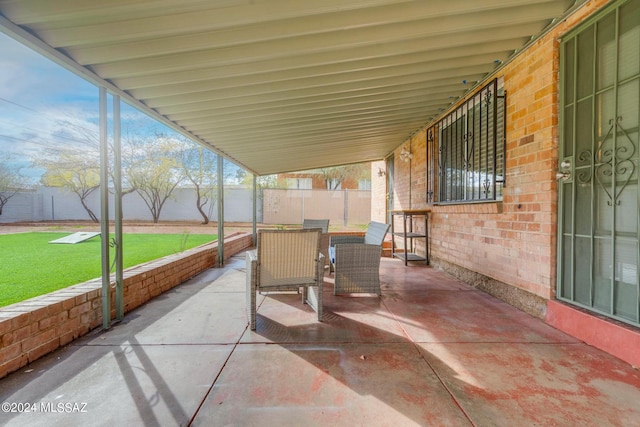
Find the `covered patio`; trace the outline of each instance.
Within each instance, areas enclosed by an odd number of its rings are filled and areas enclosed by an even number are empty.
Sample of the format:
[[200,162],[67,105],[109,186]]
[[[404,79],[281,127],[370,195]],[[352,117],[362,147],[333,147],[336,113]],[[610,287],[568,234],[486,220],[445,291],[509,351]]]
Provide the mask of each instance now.
[[[637,358],[639,306],[638,279],[638,220],[632,232],[609,230],[610,241],[635,257],[622,266],[616,250],[604,255],[588,245],[590,258],[572,247],[575,230],[562,228],[581,212],[598,212],[596,202],[584,202],[587,209],[558,193],[580,187],[572,178],[573,163],[561,162],[576,139],[557,120],[572,104],[564,99],[567,51],[559,46],[577,28],[586,34],[592,22],[615,16],[633,37],[622,39],[636,50],[638,0],[432,1],[372,0],[356,1],[184,1],[54,2],[0,0],[0,30],[98,85],[105,110],[107,91],[258,176],[367,161],[374,161],[372,220],[390,222],[390,210],[429,209],[429,242],[415,245],[419,253],[432,256],[434,268],[384,257],[380,271],[383,288],[381,297],[337,297],[332,294],[332,276],[325,276],[324,323],[293,294],[273,294],[260,299],[257,331],[247,330],[244,257],[237,255],[221,268],[210,269],[127,314],[109,329],[98,329],[1,380],[2,425],[122,424],[127,425],[555,425],[640,426],[640,372],[633,366],[578,339],[588,332],[620,348],[605,330],[577,320],[573,337],[542,321],[559,298],[572,304],[570,320],[590,309],[589,320],[615,325],[619,322],[635,335],[628,353]],[[457,199],[438,191],[441,180],[452,184],[438,155],[445,114],[453,124],[460,104],[469,107],[489,83],[495,90],[486,92],[504,126],[493,125],[494,153],[482,200]],[[597,276],[609,286],[623,286],[632,296],[600,308],[572,291]],[[484,280],[497,299],[435,268]],[[634,203],[623,217],[637,219],[637,175],[633,178]],[[616,203],[600,203],[611,208],[610,225],[616,226]],[[628,80],[638,84],[638,69],[630,66]],[[454,166],[474,176],[468,161]],[[617,262],[626,274],[617,276],[609,271]],[[470,133],[456,132],[455,142],[466,141]],[[625,104],[637,114],[637,96]],[[532,301],[531,315],[517,309]],[[502,195],[496,195],[497,180],[505,187]],[[612,45],[618,45],[617,31],[611,31]]]
[[0,381],[0,401],[17,404],[14,412],[3,410],[0,419],[6,426],[103,425],[306,425],[417,425],[488,426],[538,425],[627,426],[640,425],[640,372],[618,359],[581,342],[516,309],[429,266],[417,264],[406,267],[399,259],[383,258],[381,267],[382,297],[337,297],[332,295],[332,276],[325,275],[325,319],[319,324],[313,311],[300,303],[299,296],[289,292],[260,296],[257,331],[249,332],[245,312],[245,266],[243,254],[237,254],[222,268],[210,269],[128,314],[122,322],[105,331],[100,329]]

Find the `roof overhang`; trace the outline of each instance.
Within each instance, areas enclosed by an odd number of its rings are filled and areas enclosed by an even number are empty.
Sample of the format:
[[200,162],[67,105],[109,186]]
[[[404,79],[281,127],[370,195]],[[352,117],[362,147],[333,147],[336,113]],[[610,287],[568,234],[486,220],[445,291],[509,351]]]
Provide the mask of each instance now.
[[419,1],[389,0],[216,0],[115,0],[104,2],[89,0],[0,0],[0,29],[93,82],[103,86],[154,117],[255,174],[261,175],[382,159],[414,133],[433,120],[583,0],[441,0]]

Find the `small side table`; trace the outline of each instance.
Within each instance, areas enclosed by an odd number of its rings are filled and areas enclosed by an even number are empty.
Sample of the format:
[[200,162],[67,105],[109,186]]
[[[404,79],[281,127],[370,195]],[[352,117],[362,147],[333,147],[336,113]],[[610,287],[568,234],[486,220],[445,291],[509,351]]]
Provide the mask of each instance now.
[[[392,256],[404,260],[405,267],[409,261],[425,261],[426,265],[430,265],[429,250],[428,225],[428,214],[432,211],[428,209],[418,209],[414,210],[396,210],[390,211],[391,217],[392,251]],[[413,246],[413,240],[421,238],[425,240],[425,258],[409,251]],[[413,231],[413,217],[424,217],[424,233],[417,233]],[[394,220],[396,216],[402,216],[402,222],[403,224],[402,231],[395,232],[395,222]],[[403,252],[396,252],[396,247],[395,240],[397,236],[403,238]],[[407,221],[409,224],[407,227]]]

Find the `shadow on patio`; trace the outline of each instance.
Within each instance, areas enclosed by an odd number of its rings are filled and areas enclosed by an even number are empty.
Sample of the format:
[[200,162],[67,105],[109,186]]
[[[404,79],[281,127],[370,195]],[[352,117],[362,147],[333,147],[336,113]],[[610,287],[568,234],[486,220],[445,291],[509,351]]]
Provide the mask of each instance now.
[[383,297],[333,297],[330,276],[325,277],[325,320],[318,324],[313,311],[300,303],[299,295],[282,293],[259,298],[257,331],[248,331],[245,310],[244,256],[238,254],[222,269],[211,269],[137,309],[108,331],[96,332],[0,380],[0,401],[12,403],[17,412],[0,412],[0,425],[189,425],[391,425],[475,425],[480,426],[547,425],[640,426],[640,373],[624,362],[580,342],[522,312],[423,264],[405,267],[400,260],[383,258],[381,270]]

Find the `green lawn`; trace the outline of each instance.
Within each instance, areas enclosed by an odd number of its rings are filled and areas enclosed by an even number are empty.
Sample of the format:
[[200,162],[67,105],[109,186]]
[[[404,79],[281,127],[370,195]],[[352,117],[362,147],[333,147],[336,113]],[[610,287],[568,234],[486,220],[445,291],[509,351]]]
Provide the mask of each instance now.
[[[4,306],[95,278],[101,277],[101,240],[99,236],[77,244],[49,244],[48,242],[65,236],[71,233],[39,232],[0,235],[0,307]],[[183,234],[123,234],[123,263],[125,268],[181,251],[215,240],[218,236],[211,234]],[[113,263],[114,251],[112,247],[109,261]]]

